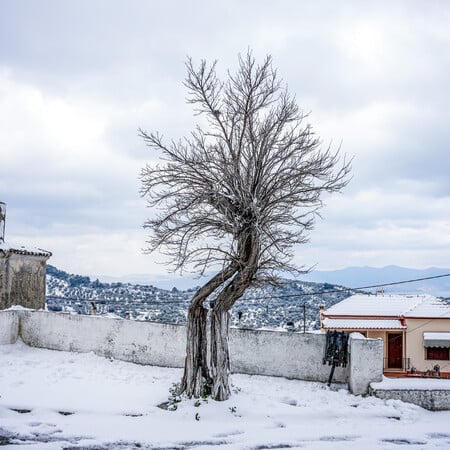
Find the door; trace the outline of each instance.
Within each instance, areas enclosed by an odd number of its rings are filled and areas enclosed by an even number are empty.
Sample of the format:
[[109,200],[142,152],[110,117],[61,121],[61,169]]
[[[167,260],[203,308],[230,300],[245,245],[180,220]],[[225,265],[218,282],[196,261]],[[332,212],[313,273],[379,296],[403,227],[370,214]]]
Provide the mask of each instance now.
[[402,369],[403,367],[402,363],[403,351],[403,333],[388,333],[388,346],[387,350],[388,354],[388,369]]

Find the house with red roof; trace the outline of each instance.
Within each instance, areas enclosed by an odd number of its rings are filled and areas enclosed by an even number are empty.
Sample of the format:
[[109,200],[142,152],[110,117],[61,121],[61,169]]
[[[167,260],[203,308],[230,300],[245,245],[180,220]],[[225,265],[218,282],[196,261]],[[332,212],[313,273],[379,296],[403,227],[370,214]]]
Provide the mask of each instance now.
[[442,300],[430,295],[390,295],[382,293],[375,295],[366,295],[360,294],[354,295],[334,305],[326,310],[321,310],[321,329],[326,330],[335,330],[361,333],[368,338],[381,338],[384,343],[384,369],[385,375],[403,374],[434,373],[444,377],[450,377],[450,305]]

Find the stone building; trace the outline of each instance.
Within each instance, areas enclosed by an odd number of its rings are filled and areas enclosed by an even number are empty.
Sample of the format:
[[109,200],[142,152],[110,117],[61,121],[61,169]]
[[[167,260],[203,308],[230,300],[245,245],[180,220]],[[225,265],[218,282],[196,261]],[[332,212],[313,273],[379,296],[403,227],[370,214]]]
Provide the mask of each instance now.
[[8,308],[14,305],[18,305],[29,308],[36,309],[44,308],[45,304],[45,286],[46,262],[51,255],[51,252],[41,249],[12,244],[5,241],[6,204],[0,201],[0,310]]

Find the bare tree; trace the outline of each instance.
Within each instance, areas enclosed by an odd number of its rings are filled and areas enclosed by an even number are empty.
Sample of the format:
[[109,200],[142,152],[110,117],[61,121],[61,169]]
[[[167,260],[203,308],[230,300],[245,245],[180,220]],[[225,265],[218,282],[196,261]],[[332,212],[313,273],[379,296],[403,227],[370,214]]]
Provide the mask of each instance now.
[[181,389],[189,396],[199,397],[209,388],[213,399],[224,400],[230,396],[228,336],[230,310],[248,287],[257,282],[276,280],[277,273],[300,271],[291,263],[293,245],[306,243],[322,203],[322,194],[339,191],[347,184],[350,164],[339,159],[339,150],[322,149],[320,140],[305,121],[305,116],[276,75],[270,55],[260,65],[250,51],[240,58],[236,73],[228,73],[225,81],[221,81],[216,72],[216,63],[209,65],[203,60],[197,68],[190,59],[186,61],[188,101],[206,121],[182,140],[165,143],[160,134],[138,130],[148,146],[162,152],[166,162],[160,165],[148,165],[141,171],[142,193],[147,199],[150,207],[158,207],[161,213],[143,225],[150,230],[149,251],[158,249],[169,256],[174,271],[192,270],[202,274],[215,270],[216,274],[197,291],[193,297],[188,312],[186,360]]

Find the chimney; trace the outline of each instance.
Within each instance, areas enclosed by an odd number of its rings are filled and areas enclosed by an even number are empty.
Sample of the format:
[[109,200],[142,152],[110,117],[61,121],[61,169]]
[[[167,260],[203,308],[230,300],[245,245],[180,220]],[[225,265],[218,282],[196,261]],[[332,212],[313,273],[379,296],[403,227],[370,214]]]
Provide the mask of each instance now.
[[5,235],[5,231],[6,211],[6,204],[2,202],[0,202],[0,243],[3,243],[4,241]]
[[322,304],[320,304],[319,307],[320,312],[319,316],[320,320],[320,327],[321,331],[323,329],[322,326],[323,321],[324,317],[323,315],[325,308],[326,307]]

